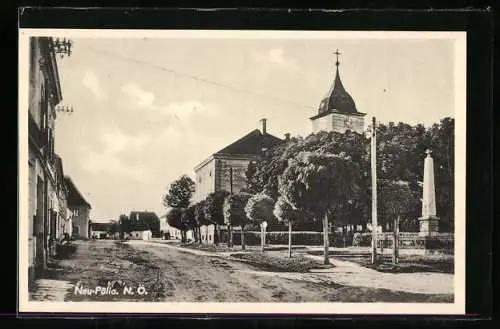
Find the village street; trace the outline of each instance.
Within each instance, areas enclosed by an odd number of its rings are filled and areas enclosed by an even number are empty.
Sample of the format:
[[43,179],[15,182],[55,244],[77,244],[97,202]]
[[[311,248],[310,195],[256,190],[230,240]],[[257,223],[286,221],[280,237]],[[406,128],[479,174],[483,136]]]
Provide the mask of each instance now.
[[[379,283],[374,283],[372,270],[336,262],[337,266],[332,269],[323,269],[313,270],[308,273],[298,273],[270,272],[236,260],[229,255],[210,255],[206,252],[184,249],[156,241],[132,241],[125,243],[112,240],[98,240],[94,241],[79,241],[76,253],[68,259],[61,260],[51,269],[47,278],[40,281],[31,294],[32,300],[101,301],[152,301],[185,302],[360,302],[453,302],[452,275],[433,273],[412,274],[406,279],[402,276],[390,278],[390,274],[376,273]],[[106,287],[108,283],[118,281],[135,290],[142,285],[144,294],[124,295],[118,283],[114,286],[119,293],[112,296],[109,292],[91,295],[76,291],[75,287],[94,289],[99,286]],[[433,282],[438,282],[431,287],[427,285]]]

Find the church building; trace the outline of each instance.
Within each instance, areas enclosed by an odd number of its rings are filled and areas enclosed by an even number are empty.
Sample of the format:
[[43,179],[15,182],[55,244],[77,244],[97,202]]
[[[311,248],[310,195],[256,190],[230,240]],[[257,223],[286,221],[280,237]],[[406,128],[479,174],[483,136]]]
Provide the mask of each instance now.
[[226,147],[213,154],[194,168],[195,176],[195,189],[194,202],[198,202],[206,198],[212,192],[224,190],[230,192],[237,193],[246,187],[246,173],[249,162],[255,159],[265,150],[279,143],[283,142],[283,140],[268,133],[266,129],[266,119],[262,119],[262,131],[257,128]]
[[339,72],[339,66],[340,64],[338,59],[339,51],[334,52],[337,56],[336,64],[336,74],[334,82],[328,93],[322,100],[318,110],[318,114],[310,118],[312,125],[312,132],[316,133],[320,131],[333,131],[343,133],[348,130],[350,130],[361,134],[364,130],[364,118],[366,113],[358,112],[354,101],[350,94],[347,92],[342,83]]

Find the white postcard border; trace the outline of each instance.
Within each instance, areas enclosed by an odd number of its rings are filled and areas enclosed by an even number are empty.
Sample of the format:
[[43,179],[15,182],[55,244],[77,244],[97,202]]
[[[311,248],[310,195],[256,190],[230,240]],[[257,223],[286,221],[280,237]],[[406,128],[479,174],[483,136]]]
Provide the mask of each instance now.
[[[295,314],[459,314],[465,314],[465,226],[466,120],[466,32],[455,32],[359,31],[252,31],[230,30],[209,31],[201,30],[120,30],[46,29],[19,29],[19,144],[18,157],[19,163],[18,230],[18,282],[19,312],[54,313],[181,313],[197,314],[220,313]],[[187,38],[282,39],[299,39],[304,38],[333,39],[453,39],[455,43],[454,73],[455,77],[455,267],[455,294],[454,303],[301,303],[183,303],[125,302],[41,302],[29,301],[28,288],[28,224],[26,220],[20,220],[28,217],[28,174],[26,165],[28,158],[28,110],[29,50],[28,41],[30,36],[51,36],[65,38],[178,38],[183,39]]]

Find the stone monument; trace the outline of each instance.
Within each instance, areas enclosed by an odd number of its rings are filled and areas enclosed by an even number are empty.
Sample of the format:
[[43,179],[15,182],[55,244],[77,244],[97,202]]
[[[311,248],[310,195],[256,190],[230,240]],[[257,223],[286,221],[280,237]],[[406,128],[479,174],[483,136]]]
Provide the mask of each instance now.
[[431,156],[431,150],[426,150],[427,155],[424,161],[424,176],[423,187],[422,210],[422,216],[419,220],[420,226],[420,236],[434,236],[439,234],[439,219],[436,213],[435,191],[433,158]]

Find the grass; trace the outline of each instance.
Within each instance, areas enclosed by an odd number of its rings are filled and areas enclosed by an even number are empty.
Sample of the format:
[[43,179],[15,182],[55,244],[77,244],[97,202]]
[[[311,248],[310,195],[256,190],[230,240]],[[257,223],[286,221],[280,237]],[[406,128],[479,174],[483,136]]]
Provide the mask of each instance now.
[[[451,255],[438,254],[434,255],[400,255],[399,258],[398,264],[394,265],[392,262],[392,255],[381,255],[377,264],[371,264],[371,258],[369,254],[363,253],[338,252],[330,252],[331,256],[354,262],[362,266],[374,269],[380,272],[391,273],[409,273],[428,272],[454,274],[454,257]],[[308,253],[312,255],[322,255],[323,251],[309,251]]]
[[304,273],[309,271],[309,270],[322,267],[322,265],[315,261],[299,256],[295,256],[291,258],[286,258],[273,256],[262,253],[236,253],[231,255],[233,257],[237,259],[242,260],[262,270],[277,272],[289,272]]

